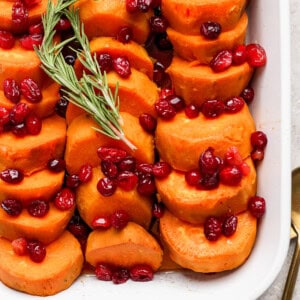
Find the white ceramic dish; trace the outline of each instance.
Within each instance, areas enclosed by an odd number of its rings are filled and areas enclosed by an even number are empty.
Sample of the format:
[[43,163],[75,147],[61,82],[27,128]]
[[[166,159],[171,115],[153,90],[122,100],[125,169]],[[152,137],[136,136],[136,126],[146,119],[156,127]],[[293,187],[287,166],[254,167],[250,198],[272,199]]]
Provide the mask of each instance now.
[[[155,279],[147,283],[136,283],[129,281],[125,284],[115,285],[110,282],[102,282],[97,280],[92,276],[81,276],[71,288],[47,299],[61,300],[72,299],[80,300],[89,299],[160,299],[166,296],[172,299],[237,299],[250,300],[257,299],[274,281],[282,266],[287,253],[289,242],[290,210],[290,176],[291,172],[290,159],[290,90],[289,13],[288,0],[252,0],[248,10],[250,19],[248,41],[260,43],[267,50],[268,62],[266,67],[259,69],[255,76],[254,86],[256,93],[256,99],[251,108],[255,118],[258,130],[263,130],[268,136],[269,141],[264,161],[259,167],[259,175],[258,194],[266,198],[267,204],[267,212],[260,224],[256,244],[250,257],[245,264],[235,271],[212,275],[206,275],[191,273],[171,272],[156,274]],[[28,295],[11,290],[0,283],[0,291],[1,299],[19,300],[46,299]]]

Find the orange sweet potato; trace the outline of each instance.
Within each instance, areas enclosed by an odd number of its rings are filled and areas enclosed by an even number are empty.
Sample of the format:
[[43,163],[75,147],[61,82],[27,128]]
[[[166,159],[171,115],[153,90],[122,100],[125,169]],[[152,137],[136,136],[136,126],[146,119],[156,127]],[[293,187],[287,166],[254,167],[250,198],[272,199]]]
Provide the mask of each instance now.
[[231,30],[222,32],[217,39],[213,40],[209,40],[205,38],[201,35],[189,35],[181,33],[177,31],[170,27],[167,29],[167,33],[177,55],[186,60],[191,61],[197,60],[202,64],[208,64],[216,54],[223,50],[228,49],[233,49],[236,45],[243,44],[245,40],[246,33],[248,21],[248,18],[245,12],[235,27]]
[[172,171],[168,177],[164,179],[156,180],[156,184],[159,196],[161,200],[170,211],[177,217],[193,224],[202,224],[208,216],[212,215],[217,216],[221,216],[229,211],[233,213],[239,213],[246,210],[248,201],[249,198],[255,195],[256,191],[256,171],[254,166],[252,160],[249,158],[244,161],[250,166],[250,173],[246,176],[244,176],[241,182],[238,186],[229,186],[221,183],[217,188],[210,190],[201,190],[190,186],[186,183],[184,173],[176,171]]
[[29,256],[19,256],[13,252],[11,242],[4,238],[0,238],[0,254],[1,258],[0,265],[0,279],[4,284],[13,289],[30,294],[40,296],[47,296],[56,294],[68,288],[77,278],[80,274],[82,269],[84,260],[80,244],[74,236],[66,230],[57,240],[47,246],[46,251],[47,251],[45,259],[42,263],[36,263],[30,260]]
[[[97,149],[101,146],[110,146],[123,149],[140,161],[150,163],[154,162],[154,146],[153,137],[142,129],[137,118],[127,113],[123,112],[121,116],[123,120],[123,127],[124,133],[128,140],[132,142],[138,148],[135,150],[131,150],[124,142],[110,138],[94,130],[93,127],[99,127],[92,118],[92,117],[86,114],[80,115],[72,121],[67,131],[67,139],[65,155],[65,159],[68,172],[71,174],[77,173],[79,169],[83,164],[88,163],[94,166],[98,166],[100,162],[100,159],[97,154]],[[138,135],[139,139],[135,139]]]
[[49,211],[44,217],[40,218],[31,216],[25,208],[22,212],[18,217],[12,217],[7,214],[3,209],[0,209],[0,236],[7,239],[11,241],[20,237],[24,237],[30,240],[38,240],[45,244],[49,244],[59,237],[63,232],[71,218],[74,211],[74,209],[66,210],[63,211],[58,209],[54,206],[53,202],[50,202],[50,206]]
[[48,160],[55,158],[59,158],[63,157],[66,138],[66,127],[65,120],[57,115],[54,115],[43,120],[41,132],[37,135],[27,135],[21,138],[16,136],[11,132],[6,132],[1,134],[0,145],[0,169],[13,168],[19,169],[23,171],[24,175],[29,175],[46,167]]
[[229,147],[234,146],[238,149],[243,159],[249,156],[252,149],[250,138],[251,134],[255,131],[255,124],[247,105],[244,105],[244,107],[240,112],[233,114],[224,114],[214,119],[208,119],[201,114],[197,118],[191,119],[187,118],[184,112],[177,114],[174,119],[170,121],[158,120],[155,136],[155,140],[156,146],[160,155],[161,159],[169,163],[175,169],[183,171],[188,171],[198,167],[199,155],[209,147],[214,148],[215,154],[223,158]]
[[129,222],[126,227],[121,230],[117,230],[113,228],[106,230],[95,230],[91,232],[88,238],[85,256],[88,263],[95,267],[97,263],[107,263],[128,268],[138,264],[146,264],[152,267],[154,271],[158,270],[162,262],[163,253],[161,248],[155,238],[141,226],[133,222]]
[[145,42],[148,36],[150,30],[148,22],[149,13],[139,13],[134,15],[127,13],[126,9],[125,0],[96,1],[90,0],[80,0],[75,3],[75,7],[79,9],[80,19],[85,25],[85,32],[90,39],[99,36],[110,36],[115,37],[121,27],[127,26],[131,28],[133,32],[133,40],[141,44]]
[[24,177],[23,181],[18,184],[13,184],[7,183],[0,179],[0,201],[9,198],[20,200],[26,207],[32,200],[37,199],[48,201],[60,190],[64,180],[64,172],[54,173],[46,169],[42,170],[34,173],[29,176]]
[[197,226],[182,221],[174,216],[170,212],[166,211],[164,215],[160,220],[160,230],[162,238],[167,246],[170,253],[171,258],[180,265],[185,268],[191,269],[197,272],[209,273],[212,272],[221,272],[227,270],[231,270],[238,267],[244,263],[250,254],[256,238],[257,223],[256,219],[247,211],[237,215],[238,219],[237,231],[230,237],[221,236],[217,241],[213,242],[208,241],[205,236],[202,224]]
[[175,93],[183,98],[187,104],[193,103],[199,105],[208,99],[218,99],[223,100],[234,96],[238,96],[248,84],[253,74],[253,68],[247,63],[237,66],[233,66],[222,72],[216,73],[207,65],[201,65],[195,62],[189,62],[180,58],[176,55],[173,59],[171,64],[167,70],[167,72],[170,76],[175,90]]
[[112,196],[108,197],[102,196],[97,189],[97,182],[104,177],[99,167],[97,168],[93,168],[93,179],[87,183],[80,185],[77,190],[76,197],[77,208],[83,220],[91,227],[94,219],[100,217],[109,217],[117,210],[124,210],[128,213],[131,220],[146,228],[148,228],[150,224],[152,216],[152,202],[149,197],[141,196],[135,189],[130,191],[125,191],[119,188],[115,192]]
[[224,32],[235,27],[244,11],[247,0],[215,0],[211,1],[203,0],[194,0],[190,1],[178,0],[167,0],[162,2],[162,12],[169,22],[170,26],[175,30],[184,34],[193,35],[198,35],[200,32],[200,27],[203,22],[211,21],[220,23]]

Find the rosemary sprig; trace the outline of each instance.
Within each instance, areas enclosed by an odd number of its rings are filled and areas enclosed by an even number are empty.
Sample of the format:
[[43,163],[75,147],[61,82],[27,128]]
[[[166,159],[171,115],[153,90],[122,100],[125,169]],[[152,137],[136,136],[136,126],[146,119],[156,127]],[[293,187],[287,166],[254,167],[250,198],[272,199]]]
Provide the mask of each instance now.
[[[101,73],[96,57],[91,55],[88,39],[84,32],[84,26],[81,24],[78,11],[71,7],[77,0],[57,0],[55,5],[51,0],[48,0],[47,10],[42,19],[44,30],[44,37],[42,45],[35,49],[41,61],[43,70],[55,81],[61,85],[66,98],[71,102],[88,112],[101,127],[94,129],[114,139],[118,139],[123,141],[132,149],[136,148],[125,136],[121,124],[122,121],[119,112],[119,106],[118,87],[116,87],[114,95],[108,85],[106,73]],[[82,64],[89,72],[89,74],[84,72],[80,79],[77,78],[74,68],[65,62],[62,52],[63,47],[76,38],[83,49],[79,51],[75,50],[78,58]],[[55,27],[62,15],[65,15],[70,21],[74,32],[74,36],[61,42],[54,44]]]

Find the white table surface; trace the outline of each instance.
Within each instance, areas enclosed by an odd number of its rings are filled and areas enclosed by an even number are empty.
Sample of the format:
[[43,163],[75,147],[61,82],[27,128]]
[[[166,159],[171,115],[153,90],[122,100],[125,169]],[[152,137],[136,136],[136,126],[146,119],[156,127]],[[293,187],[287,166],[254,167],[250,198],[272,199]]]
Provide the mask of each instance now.
[[[290,0],[290,12],[291,34],[291,90],[292,112],[292,143],[291,147],[292,155],[292,170],[300,165],[300,0]],[[273,284],[258,300],[277,300],[281,299],[291,260],[293,254],[293,250],[295,245],[295,241],[290,242],[289,252],[282,269],[276,280],[275,280]],[[293,296],[293,300],[300,300],[300,269],[298,276]]]

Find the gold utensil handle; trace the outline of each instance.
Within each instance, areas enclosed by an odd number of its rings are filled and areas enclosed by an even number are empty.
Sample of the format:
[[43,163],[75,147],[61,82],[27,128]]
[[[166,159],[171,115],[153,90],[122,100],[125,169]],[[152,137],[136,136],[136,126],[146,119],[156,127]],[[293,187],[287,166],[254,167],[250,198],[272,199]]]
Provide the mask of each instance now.
[[299,243],[300,243],[299,237],[298,237],[293,256],[289,270],[288,275],[283,294],[282,300],[291,300],[292,298],[295,285],[297,277],[300,261],[300,247]]

